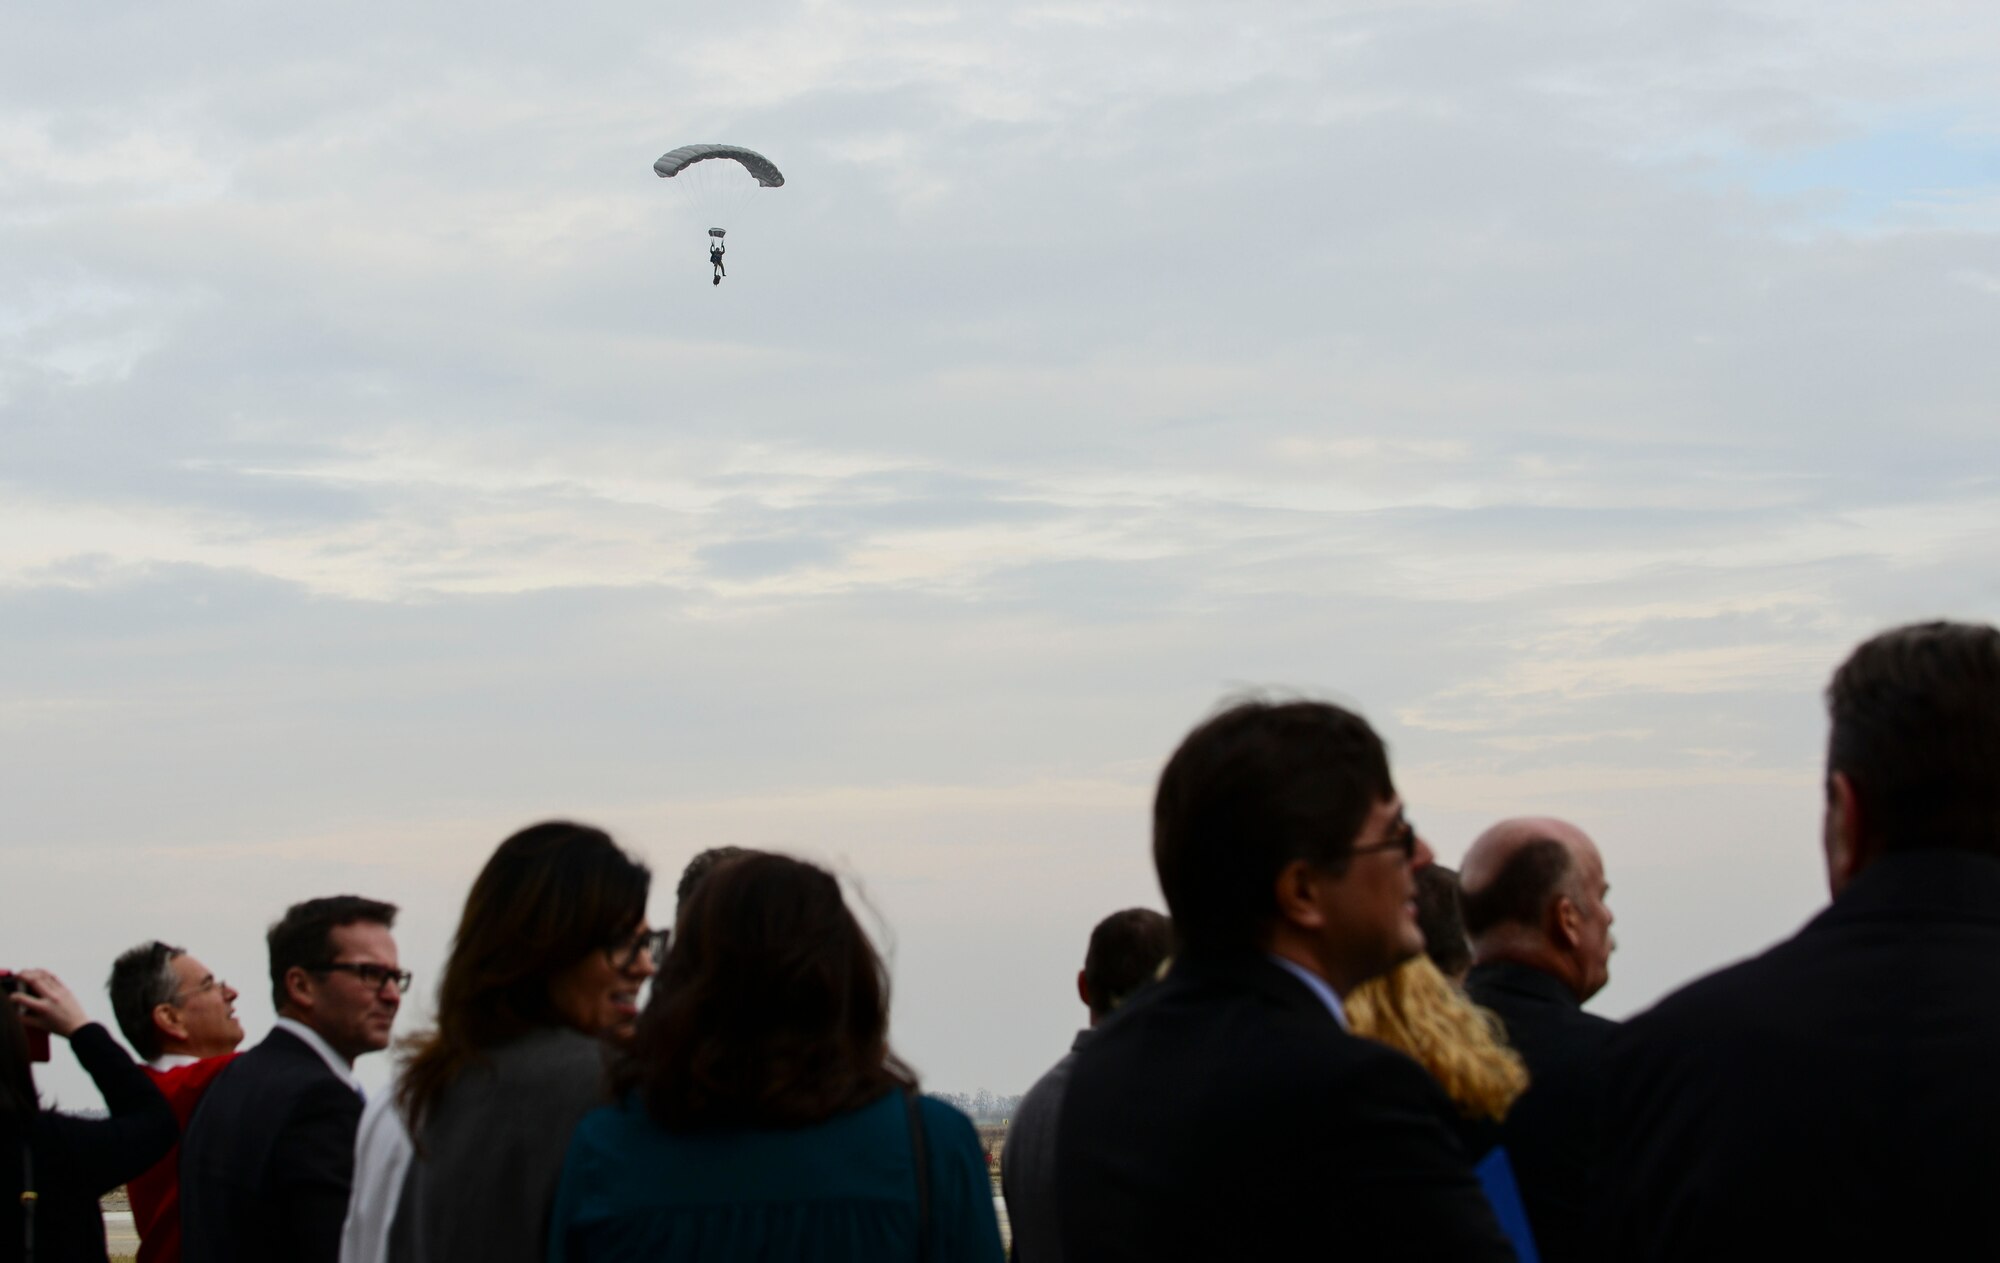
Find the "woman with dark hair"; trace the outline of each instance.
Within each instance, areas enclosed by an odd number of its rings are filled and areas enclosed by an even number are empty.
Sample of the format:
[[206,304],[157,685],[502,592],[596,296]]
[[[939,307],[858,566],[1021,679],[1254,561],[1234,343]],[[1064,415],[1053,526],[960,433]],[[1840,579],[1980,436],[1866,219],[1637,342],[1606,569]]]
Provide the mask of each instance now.
[[884,966],[826,871],[783,855],[755,854],[721,863],[692,891],[633,1049],[613,1079],[619,1102],[589,1114],[572,1140],[551,1225],[549,1258],[557,1263],[709,1260],[866,1263],[927,1259],[942,1263],[998,1263],[1002,1253],[984,1154],[969,1119],[939,1100],[917,1096],[915,1076],[888,1046],[888,983]]
[[[0,1258],[49,1263],[107,1260],[99,1198],[152,1166],[174,1145],[180,1130],[166,1099],[102,1026],[91,1021],[71,992],[53,975],[38,969],[0,977]],[[41,1109],[30,1066],[29,1032],[62,1037],[97,1085],[111,1116],[88,1120]]]
[[639,991],[654,972],[665,937],[645,923],[651,873],[597,828],[551,821],[520,831],[501,844],[473,883],[440,983],[436,1028],[409,1041],[396,1091],[369,1105],[357,1142],[357,1170],[341,1254],[344,1262],[479,1259],[484,1263],[541,1260],[551,1205],[570,1134],[584,1113],[607,1100],[606,1044],[630,1040],[637,1020]]

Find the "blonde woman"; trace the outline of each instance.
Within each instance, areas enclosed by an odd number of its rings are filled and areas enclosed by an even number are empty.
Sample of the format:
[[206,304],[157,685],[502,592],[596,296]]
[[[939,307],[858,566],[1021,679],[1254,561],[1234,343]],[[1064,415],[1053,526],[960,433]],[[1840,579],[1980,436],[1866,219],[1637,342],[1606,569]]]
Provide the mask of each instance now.
[[[1352,990],[1343,1000],[1352,1031],[1402,1051],[1429,1072],[1455,1107],[1456,1117],[1448,1120],[1473,1164],[1495,1214],[1522,1263],[1539,1262],[1507,1154],[1499,1145],[1499,1123],[1528,1086],[1528,1075],[1520,1056],[1507,1044],[1498,1017],[1472,1003],[1426,953]],[[1452,939],[1433,927],[1438,919],[1455,925],[1456,886],[1438,879],[1456,876],[1434,865],[1419,873],[1436,875],[1419,882],[1420,916],[1432,941],[1445,948]]]
[[1458,1128],[1463,1138],[1487,1135],[1487,1148],[1497,1139],[1497,1126],[1528,1085],[1528,1074],[1518,1053],[1506,1044],[1501,1024],[1493,1014],[1472,1004],[1427,956],[1418,956],[1353,990],[1344,1001],[1354,1031],[1396,1048],[1421,1064],[1443,1088],[1467,1126]]

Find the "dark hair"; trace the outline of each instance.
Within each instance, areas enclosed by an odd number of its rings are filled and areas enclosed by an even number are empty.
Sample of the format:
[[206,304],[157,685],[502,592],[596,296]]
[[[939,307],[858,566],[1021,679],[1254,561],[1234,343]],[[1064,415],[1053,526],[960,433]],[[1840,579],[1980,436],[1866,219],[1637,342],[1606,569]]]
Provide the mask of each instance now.
[[280,920],[267,929],[267,942],[274,1008],[282,1015],[290,1002],[284,978],[293,967],[311,968],[330,963],[333,951],[330,937],[332,930],[362,921],[392,928],[398,908],[392,904],[349,894],[308,900],[291,906]]
[[[0,1118],[11,1117],[29,1118],[39,1111],[39,1100],[32,1075],[26,1032],[15,1003],[9,995],[0,992]],[[27,1126],[25,1121],[21,1126],[24,1134]]]
[[160,1057],[163,1047],[160,1030],[153,1019],[153,1010],[160,1005],[173,1003],[178,990],[178,981],[170,963],[185,953],[185,949],[154,940],[129,949],[116,959],[107,984],[115,1018],[127,1040],[142,1062]]
[[686,903],[695,886],[717,865],[726,860],[739,858],[752,852],[744,848],[733,846],[722,846],[703,850],[691,859],[684,869],[677,885],[676,896],[677,907]]
[[1425,937],[1425,953],[1443,974],[1452,978],[1458,978],[1470,968],[1472,955],[1463,913],[1461,889],[1456,871],[1434,863],[1417,870],[1415,876],[1418,923]]
[[627,942],[645,918],[651,871],[619,848],[607,833],[589,826],[557,821],[540,823],[516,832],[500,844],[472,884],[439,984],[436,1028],[410,1040],[397,1097],[411,1134],[421,1139],[421,1124],[443,1093],[482,1053],[530,1031],[567,1024],[550,993],[554,978],[591,954]]
[[1465,928],[1474,939],[1501,925],[1511,923],[1539,929],[1551,901],[1560,893],[1574,866],[1569,849],[1555,839],[1537,838],[1518,847],[1485,885],[1463,890],[1463,909]]
[[669,1130],[717,1126],[797,1126],[811,1124],[865,1104],[897,1085],[914,1087],[915,1075],[890,1050],[887,1040],[889,983],[883,963],[843,900],[836,878],[817,866],[778,854],[754,853],[718,864],[692,891],[629,1057],[613,1079],[619,1093],[636,1091],[651,1117]]
[[1189,952],[1253,950],[1275,916],[1275,881],[1285,866],[1299,858],[1340,870],[1374,804],[1394,797],[1384,744],[1361,716],[1325,702],[1251,700],[1234,705],[1201,724],[1182,742],[1161,775],[1154,806],[1154,860],[1178,940]]
[[1864,805],[1863,827],[1886,851],[1944,847],[1991,852],[2000,849],[2000,682],[2000,631],[1989,625],[1937,621],[1906,626],[1881,633],[1860,645],[1835,673],[1826,692],[1831,724],[1827,770],[1846,774]]
[[1151,909],[1134,908],[1111,914],[1098,923],[1090,937],[1083,973],[1091,998],[1092,1016],[1102,1018],[1142,986],[1152,980],[1160,965],[1172,952],[1172,925],[1167,917]]

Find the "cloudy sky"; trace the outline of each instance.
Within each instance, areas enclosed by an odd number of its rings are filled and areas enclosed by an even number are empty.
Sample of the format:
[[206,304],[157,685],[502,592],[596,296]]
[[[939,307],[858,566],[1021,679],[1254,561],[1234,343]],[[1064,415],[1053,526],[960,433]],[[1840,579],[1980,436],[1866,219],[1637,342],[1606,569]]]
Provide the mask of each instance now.
[[[897,972],[897,1040],[937,1088],[1019,1091],[1068,1044],[1083,938],[1103,912],[1154,903],[1145,807],[1164,755],[1221,696],[1256,686],[1352,700],[1387,733],[1410,814],[1449,862],[1491,818],[1529,811],[1573,816],[1606,850],[1622,947],[1597,1009],[1616,1016],[1793,929],[1824,900],[1816,853],[1820,687],[1847,648],[1877,627],[1925,616],[2000,617],[2000,13],[1973,3],[1122,3],[359,4],[310,9],[203,2],[0,9],[0,804],[0,964],[56,967],[99,1011],[110,956],[143,937],[183,942],[241,987],[253,1037],[266,1027],[261,929],[291,899],[350,889],[403,903],[402,947],[426,998],[468,879],[501,836],[551,814],[603,823],[671,880],[694,851],[721,842],[793,849],[835,863],[870,905]],[[728,281],[710,285],[703,215],[649,169],[659,152],[695,140],[754,145],[789,176],[732,217]],[[43,1079],[69,1104],[95,1100],[66,1059]]]

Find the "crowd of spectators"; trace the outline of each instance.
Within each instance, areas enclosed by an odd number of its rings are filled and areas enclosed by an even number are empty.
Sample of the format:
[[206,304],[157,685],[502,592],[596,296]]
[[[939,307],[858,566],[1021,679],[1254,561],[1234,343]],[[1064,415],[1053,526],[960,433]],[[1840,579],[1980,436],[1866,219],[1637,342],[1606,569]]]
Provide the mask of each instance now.
[[[1469,844],[1454,874],[1406,815],[1383,742],[1360,714],[1323,702],[1241,700],[1194,728],[1166,764],[1154,798],[1153,859],[1168,914],[1128,908],[1094,928],[1075,985],[1089,1024],[1019,1103],[1000,1161],[1015,1260],[1677,1260],[2000,1256],[2000,1223],[1984,1202],[2000,1177],[2000,851],[2000,630],[1927,622],[1886,631],[1859,646],[1832,676],[1821,853],[1830,905],[1790,940],[1692,983],[1622,1024],[1583,1008],[1608,979],[1615,941],[1603,855],[1582,828],[1551,816],[1504,818]],[[978,1133],[890,1047],[888,973],[830,873],[799,858],[727,848],[702,853],[681,877],[672,927],[648,922],[649,868],[600,830],[558,820],[502,841],[471,886],[440,980],[435,1024],[399,1043],[394,1087],[367,1100],[353,1063],[387,1048],[411,976],[399,965],[393,904],[349,894],[289,907],[266,936],[275,1027],[246,1052],[232,989],[185,949],[149,940],[116,957],[108,991],[130,1054],[45,970],[0,977],[0,1263],[106,1259],[99,1196],[127,1184],[144,1263],[704,1260],[999,1261],[1003,1238]],[[108,1117],[74,1117],[42,1107],[31,1072],[48,1035],[64,1040],[103,1093]]]

